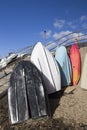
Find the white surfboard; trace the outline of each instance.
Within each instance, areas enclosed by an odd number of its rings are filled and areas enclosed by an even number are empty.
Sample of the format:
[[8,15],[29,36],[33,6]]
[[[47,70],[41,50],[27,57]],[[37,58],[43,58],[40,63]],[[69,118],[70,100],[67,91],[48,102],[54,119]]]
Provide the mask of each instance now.
[[86,53],[83,65],[82,73],[81,78],[81,88],[85,89],[86,91],[87,89],[87,53]]
[[38,42],[34,47],[31,55],[31,60],[36,66],[40,71],[42,75],[43,82],[48,94],[54,93],[55,92],[61,90],[61,81],[60,72],[57,64],[55,59],[49,51],[50,50],[45,49],[47,48],[45,47],[40,43],[42,42]]

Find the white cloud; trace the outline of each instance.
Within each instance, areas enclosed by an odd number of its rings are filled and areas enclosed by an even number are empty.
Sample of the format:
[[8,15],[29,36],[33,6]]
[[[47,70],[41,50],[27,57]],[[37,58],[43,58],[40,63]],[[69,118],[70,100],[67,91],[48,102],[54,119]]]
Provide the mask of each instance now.
[[56,39],[60,38],[59,33],[54,33],[53,36],[54,39]]
[[[65,30],[65,28],[75,30],[75,29],[79,29],[83,27],[84,28],[86,28],[87,26],[87,15],[84,15],[78,18],[73,20],[74,21],[70,21],[63,19],[55,19],[54,24],[53,22],[54,27],[58,29],[62,29],[63,31],[63,27]],[[55,34],[55,38],[57,35],[58,34]]]
[[87,16],[84,15],[80,17],[80,21],[82,22],[86,20],[87,20]]
[[46,30],[44,34],[44,31],[39,33],[41,34],[40,35],[44,38],[47,37],[45,38],[50,38],[52,33],[52,31],[51,30],[47,30],[47,32]]
[[47,30],[49,31],[46,31],[46,36],[48,39],[51,35],[52,31],[51,30]]
[[87,34],[86,36],[82,33],[77,34],[79,33],[71,33],[73,32],[68,30],[66,31],[62,31],[59,33],[54,33],[53,37],[56,41],[58,38],[58,44],[65,44],[63,45],[67,44],[77,42],[77,40],[86,39],[87,38]]
[[59,33],[54,33],[53,37],[54,39],[58,39],[62,37],[71,33],[71,31],[62,31]]
[[[59,33],[54,33],[53,37],[54,39],[58,39],[58,43],[60,44],[64,42],[66,39],[67,41],[67,35],[73,32],[66,30],[68,31],[62,31]],[[64,36],[65,36],[65,37],[64,38]]]
[[77,26],[72,23],[74,22],[67,22],[67,25],[73,29],[77,28],[75,27]]
[[80,17],[80,21],[82,29],[83,28],[87,28],[87,16],[85,15],[84,15]]
[[53,24],[55,28],[61,29],[64,25],[65,24],[65,20],[59,19],[61,20],[55,20],[54,24]]
[[[55,22],[53,24],[55,28],[62,29],[64,26],[69,28],[69,27],[73,29],[75,29],[76,28],[76,24],[74,24],[73,22],[70,21],[67,21],[62,19],[59,19],[59,20],[55,20]],[[75,21],[74,22],[75,22]]]
[[[69,44],[71,41],[73,43],[78,41],[79,39],[79,41],[83,39],[86,39],[87,37],[87,35],[83,36],[85,33],[86,32],[79,33],[79,35],[77,31],[77,33],[72,33],[72,31],[69,31],[70,28],[71,30],[75,29],[73,30],[77,29],[77,30],[83,27],[83,28],[87,28],[87,16],[85,15],[84,15],[80,17],[79,18],[72,21],[62,20],[64,19],[56,20],[55,19],[54,26],[55,27],[59,29],[62,29],[63,31],[63,26],[65,30],[67,28],[69,30],[66,31],[55,32],[53,35],[53,37],[56,41],[58,38],[58,43],[61,44],[61,43],[65,44]],[[69,34],[71,35],[68,35]],[[66,35],[68,36],[65,36]]]

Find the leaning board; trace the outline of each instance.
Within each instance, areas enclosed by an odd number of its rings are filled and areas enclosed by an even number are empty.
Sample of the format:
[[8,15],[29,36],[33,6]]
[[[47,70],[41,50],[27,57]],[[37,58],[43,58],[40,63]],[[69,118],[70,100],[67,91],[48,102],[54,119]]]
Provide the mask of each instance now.
[[72,73],[71,66],[69,58],[67,54],[67,51],[65,47],[63,46],[58,46],[55,53],[55,59],[56,59],[60,69],[61,75],[61,81],[62,87],[63,87],[67,86],[71,84]]
[[31,61],[35,64],[42,74],[43,83],[44,83],[46,89],[48,94],[54,93],[55,92],[61,90],[61,83],[60,72],[58,67],[56,61],[52,55],[49,51],[50,50],[45,49],[47,48],[45,47],[39,42],[34,46],[34,48],[31,55]]
[[83,66],[82,70],[81,79],[81,88],[86,89],[87,91],[87,53],[86,53]]
[[73,85],[77,85],[78,82],[80,78],[81,62],[80,53],[80,52],[78,48],[78,45],[77,44],[73,44],[70,49],[70,54],[69,52],[70,58],[70,59],[72,67],[72,79]]
[[8,90],[8,98],[9,112],[10,116],[11,124],[19,123],[24,121],[30,118],[37,118],[39,117],[48,115],[48,107],[49,107],[46,93],[45,92],[42,82],[41,75],[40,77],[40,72],[38,70],[31,62],[27,61],[21,61],[15,68],[12,74],[11,75],[10,82],[10,86]]

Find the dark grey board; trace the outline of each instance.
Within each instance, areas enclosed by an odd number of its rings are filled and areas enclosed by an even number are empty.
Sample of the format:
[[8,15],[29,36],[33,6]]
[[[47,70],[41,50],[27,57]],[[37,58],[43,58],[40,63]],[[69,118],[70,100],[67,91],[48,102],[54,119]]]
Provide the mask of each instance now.
[[35,67],[34,63],[33,65],[30,61],[22,61],[18,63],[18,64],[13,71],[10,78],[10,86],[8,90],[8,97],[9,111],[11,123],[13,124],[22,122],[30,118],[38,118],[44,116],[46,116],[50,114],[49,109],[49,104],[46,92],[43,85],[41,76],[39,70]]

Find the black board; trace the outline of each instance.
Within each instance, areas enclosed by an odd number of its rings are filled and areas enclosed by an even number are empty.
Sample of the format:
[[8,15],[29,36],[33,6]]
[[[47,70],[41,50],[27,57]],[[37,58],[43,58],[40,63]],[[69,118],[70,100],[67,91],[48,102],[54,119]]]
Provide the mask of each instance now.
[[46,116],[50,114],[49,109],[49,104],[46,92],[43,85],[40,73],[38,69],[36,68],[34,64],[33,64],[29,61],[22,61],[18,63],[18,64],[13,71],[10,78],[10,86],[8,90],[8,97],[9,111],[11,123],[13,124],[22,122],[30,118],[38,118],[44,116]]

